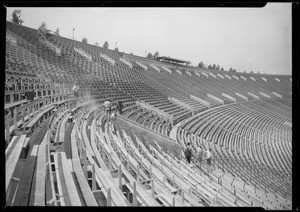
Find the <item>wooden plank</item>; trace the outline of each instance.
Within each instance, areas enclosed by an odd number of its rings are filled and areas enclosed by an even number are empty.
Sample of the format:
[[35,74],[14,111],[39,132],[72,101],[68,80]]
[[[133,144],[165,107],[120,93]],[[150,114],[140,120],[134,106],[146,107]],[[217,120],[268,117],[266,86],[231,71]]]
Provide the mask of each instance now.
[[[21,136],[14,136],[11,141],[7,147],[5,151],[5,158],[6,162],[7,160],[11,154],[11,153],[18,142],[20,140]],[[24,136],[23,134],[22,136]]]
[[6,170],[5,174],[6,178],[6,192],[8,187],[8,186],[10,182],[18,160],[19,160],[19,156],[20,157],[23,145],[23,144],[25,140],[26,135],[22,135],[20,138],[19,142],[17,143],[11,153],[9,158],[7,160],[5,166],[6,166]]
[[[46,205],[45,200],[45,192],[46,172],[46,149],[44,144],[39,145],[39,149],[37,159],[36,177],[35,186],[34,205],[37,206],[44,206]],[[47,139],[47,136],[45,136],[44,139]]]
[[70,206],[70,202],[68,197],[64,182],[64,178],[62,177],[61,165],[60,155],[58,154],[61,152],[57,152],[53,154],[55,166],[56,184],[57,185],[59,202],[60,202],[60,206]]
[[70,115],[71,114],[67,114],[64,118],[63,116],[62,122],[61,120],[60,123],[59,123],[57,132],[56,136],[55,143],[63,143],[64,141],[65,136],[65,132],[66,122],[68,118]]
[[29,202],[30,195],[31,183],[32,182],[35,165],[36,157],[38,151],[39,145],[34,145],[31,150],[30,153],[27,158],[22,171],[21,178],[19,182],[19,185],[16,191],[16,195],[14,201],[14,206],[28,206]]
[[75,135],[75,129],[77,126],[75,125],[71,133],[71,138],[72,158],[72,162],[74,171],[78,184],[79,184],[81,193],[84,199],[86,207],[87,206],[98,206],[97,202],[89,186],[82,170],[80,161],[79,159],[77,147]]
[[67,159],[71,159],[72,155],[71,142],[71,131],[72,131],[74,126],[74,122],[73,122],[69,124],[67,124],[66,130],[64,136],[64,149]]
[[64,152],[61,152],[61,156],[63,175],[64,173],[65,183],[67,188],[69,199],[70,197],[71,206],[82,206],[79,196],[77,192],[73,177],[72,176],[71,171],[69,167],[69,164],[67,160],[66,155]]
[[48,112],[54,108],[56,106],[51,106],[42,111],[36,116],[27,123],[23,126],[26,127],[32,128],[41,117]]
[[30,192],[32,184],[32,181],[34,177],[34,172],[36,164],[36,157],[31,155],[33,154],[36,155],[37,151],[37,149],[36,144],[37,146],[40,144],[44,137],[47,130],[47,123],[50,121],[48,120],[44,123],[42,123],[41,128],[35,138],[31,141],[30,146],[31,146],[29,152],[30,153],[26,160],[24,167],[22,171],[21,178],[19,184],[18,190],[16,193],[15,201],[15,205],[23,206],[27,206],[29,204]]

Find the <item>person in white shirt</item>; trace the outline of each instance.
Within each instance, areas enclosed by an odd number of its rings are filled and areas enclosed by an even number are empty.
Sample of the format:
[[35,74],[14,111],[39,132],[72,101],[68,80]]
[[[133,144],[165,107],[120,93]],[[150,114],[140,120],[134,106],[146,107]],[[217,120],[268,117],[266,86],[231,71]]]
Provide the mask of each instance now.
[[197,158],[200,168],[201,168],[203,153],[202,145],[201,147],[200,145],[197,149]]
[[75,98],[77,99],[79,96],[79,87],[77,83],[78,82],[75,82],[72,90],[73,90]]
[[112,103],[111,103],[109,98],[107,96],[105,103],[104,101],[103,105],[105,112],[105,119],[109,124],[110,120],[110,115]]
[[211,166],[211,156],[212,156],[211,152],[211,148],[208,148],[206,152],[206,156],[208,168],[209,172],[210,172]]

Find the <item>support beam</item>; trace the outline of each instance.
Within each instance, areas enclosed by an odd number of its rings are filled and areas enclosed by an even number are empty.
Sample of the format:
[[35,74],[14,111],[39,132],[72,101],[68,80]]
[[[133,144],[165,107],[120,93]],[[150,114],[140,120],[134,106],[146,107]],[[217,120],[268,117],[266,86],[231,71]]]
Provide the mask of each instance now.
[[208,93],[207,92],[207,97],[208,97],[222,104],[224,104],[224,101],[221,99],[215,96]]
[[76,52],[87,59],[89,62],[92,62],[92,56],[86,52],[82,49],[75,47],[74,48],[75,53]]
[[263,77],[261,79],[265,81],[266,83],[267,81],[267,79]]
[[256,81],[256,79],[251,76],[250,75],[250,79],[253,79],[251,80]]
[[279,94],[275,92],[273,92],[271,93],[280,98],[282,98],[282,95]]
[[137,105],[145,109],[153,112],[154,113],[155,113],[160,116],[168,120],[169,120],[169,122],[173,124],[173,115],[169,115],[169,114],[151,105],[143,101],[136,101],[136,105]]
[[231,77],[226,74],[225,73],[225,77],[229,79],[230,81],[231,79]]
[[269,99],[270,99],[270,96],[262,92],[259,92],[259,94]]
[[231,101],[236,102],[236,98],[233,97],[227,94],[223,93],[221,95],[228,99],[233,100]]
[[114,66],[115,64],[115,60],[104,54],[101,53],[99,54],[100,56],[101,57],[110,63]]
[[137,65],[138,65],[145,70],[149,69],[146,67],[148,66],[146,66],[143,64],[137,61],[135,61]]
[[233,75],[231,76],[237,80],[239,80],[239,78],[237,76]]
[[192,76],[192,74],[188,71],[185,72],[190,76]]
[[176,69],[176,72],[181,75],[182,75],[182,72],[180,70]]
[[239,93],[235,93],[235,95],[247,101],[248,101],[248,97],[245,96]]
[[247,81],[247,79],[243,76],[239,76],[245,81]]
[[274,79],[279,82],[281,81],[277,78]]
[[159,72],[160,72],[160,69],[154,65],[150,64],[149,65],[149,66]]
[[194,109],[189,105],[179,100],[174,97],[168,97],[168,100],[174,103],[175,104],[176,104],[183,107],[184,108],[188,110],[191,110],[194,116]]
[[208,79],[209,77],[209,75],[203,72],[201,72],[201,74],[207,77]]
[[203,105],[208,106],[206,107],[210,108],[210,103],[200,98],[193,95],[190,95],[190,99],[191,98],[195,100]]
[[132,65],[133,67],[132,63],[131,63],[127,60],[125,59],[120,57],[120,61],[124,63],[124,64],[128,66],[132,69]]
[[223,79],[224,79],[224,76],[223,76],[218,73],[217,76],[218,76]]
[[195,73],[196,75],[200,77],[200,73],[196,72]]
[[162,66],[162,68],[166,71],[171,74],[173,72],[171,70],[166,67]]
[[258,96],[250,92],[247,92],[249,95],[258,100],[260,99]]
[[45,39],[41,39],[41,38],[39,39],[40,43],[44,44],[45,46],[54,51],[57,55],[61,55],[61,48],[60,48],[54,44],[49,41]]
[[209,72],[209,76],[210,75],[216,79],[217,78],[216,75],[212,74],[214,73]]

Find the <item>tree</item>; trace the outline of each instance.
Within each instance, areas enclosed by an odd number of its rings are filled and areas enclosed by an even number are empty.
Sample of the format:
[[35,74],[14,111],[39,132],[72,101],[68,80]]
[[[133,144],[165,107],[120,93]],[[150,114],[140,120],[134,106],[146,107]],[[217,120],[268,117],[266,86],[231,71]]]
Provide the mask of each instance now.
[[159,52],[157,50],[153,56],[155,60],[158,56],[159,58]]
[[225,68],[221,67],[220,71],[224,71],[224,69]]
[[60,33],[59,28],[57,28],[54,34],[58,36],[60,36]]
[[220,66],[218,65],[216,65],[216,70],[220,70]]
[[197,65],[201,68],[205,67],[204,66],[204,63],[202,61]]
[[47,29],[47,26],[45,21],[43,21],[39,27],[38,30],[39,31],[43,33],[45,33]]
[[216,69],[216,65],[214,63],[212,66],[212,69]]
[[87,44],[88,42],[87,38],[83,38],[82,41],[83,43]]
[[147,56],[147,58],[148,58],[152,59],[153,57],[152,53],[150,51]]
[[132,51],[130,54],[131,55],[133,55]]
[[207,68],[210,69],[212,69],[212,66],[209,64]]
[[119,48],[117,46],[114,50],[118,52],[119,50]]
[[108,49],[109,48],[109,44],[106,40],[103,45],[103,48]]
[[21,10],[14,10],[12,14],[12,19],[11,19],[13,23],[17,24],[22,25],[23,21],[24,22],[21,18],[20,15],[21,17]]
[[96,44],[94,45],[99,46],[99,43],[97,42],[94,43]]

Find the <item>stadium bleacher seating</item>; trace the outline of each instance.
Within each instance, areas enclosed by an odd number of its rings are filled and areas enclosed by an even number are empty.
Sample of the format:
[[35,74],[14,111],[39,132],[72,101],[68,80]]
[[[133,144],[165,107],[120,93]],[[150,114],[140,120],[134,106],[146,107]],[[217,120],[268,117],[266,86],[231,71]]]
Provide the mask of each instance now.
[[[179,66],[118,52],[54,35],[42,36],[34,29],[6,21],[5,80],[5,124],[6,206],[193,206],[260,207],[270,210],[287,210],[292,208],[292,83],[289,76],[236,73],[186,66]],[[195,155],[198,146],[213,149],[213,169],[209,170],[205,157],[200,168],[195,160],[188,165],[182,150],[190,142]],[[115,114],[115,103],[122,101],[124,106],[123,113],[109,123],[105,120],[102,105],[107,96],[113,103],[112,109]],[[74,82],[78,82],[81,94],[78,99],[73,98],[72,89]]]

